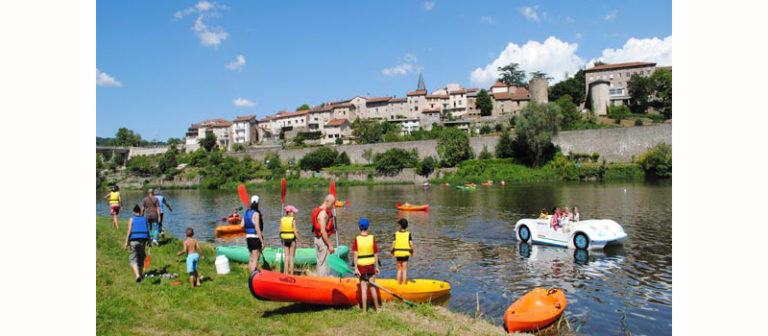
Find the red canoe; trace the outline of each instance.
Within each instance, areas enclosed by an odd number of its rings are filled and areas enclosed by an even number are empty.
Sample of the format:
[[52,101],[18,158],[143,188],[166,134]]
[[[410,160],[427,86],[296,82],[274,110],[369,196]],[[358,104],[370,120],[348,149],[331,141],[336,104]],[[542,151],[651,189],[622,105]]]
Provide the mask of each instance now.
[[428,209],[429,205],[404,205],[400,203],[395,204],[398,210],[409,211],[428,211]]
[[512,304],[507,310],[504,315],[504,320],[506,324],[508,332],[527,331],[534,331],[545,327],[553,322],[561,316],[567,304],[566,298],[564,292],[560,289],[552,289],[548,290],[541,288],[536,288],[523,296]]
[[[250,291],[257,299],[286,302],[298,302],[314,304],[351,306],[359,304],[360,298],[359,280],[355,278],[300,276],[287,275],[263,270],[256,270],[251,274],[249,284]],[[395,279],[375,279],[376,283],[409,301],[420,302],[431,302],[449,293],[451,285],[446,282],[427,279],[410,279],[406,285],[398,285]],[[382,301],[393,301],[394,297],[382,291],[377,290]]]

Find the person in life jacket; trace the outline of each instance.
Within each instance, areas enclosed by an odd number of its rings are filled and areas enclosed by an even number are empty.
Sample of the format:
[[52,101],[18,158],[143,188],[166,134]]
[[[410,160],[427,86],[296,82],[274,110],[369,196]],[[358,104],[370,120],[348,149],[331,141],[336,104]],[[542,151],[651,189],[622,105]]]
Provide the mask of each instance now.
[[110,209],[110,214],[113,219],[113,225],[115,229],[118,229],[118,222],[117,217],[119,213],[122,206],[122,200],[120,194],[118,185],[114,185],[109,193],[104,196],[104,199],[108,201]]
[[[368,231],[370,224],[368,219],[362,218],[358,223],[360,234],[355,239],[352,246],[355,273],[360,278],[362,313],[365,314],[367,310],[367,296],[370,283],[380,272],[378,265],[378,248],[374,236],[369,234]],[[371,290],[371,293],[376,311],[379,311],[378,295],[376,290]]]
[[322,277],[330,275],[330,270],[327,264],[327,259],[329,254],[333,254],[335,250],[331,242],[329,237],[336,232],[334,224],[331,210],[334,206],[336,200],[334,196],[329,194],[325,198],[322,204],[314,209],[312,213],[312,229],[314,237],[314,246],[316,251],[317,269],[317,275]]
[[263,230],[263,216],[259,209],[259,196],[253,194],[249,209],[245,211],[240,224],[246,234],[246,242],[250,252],[249,267],[249,272],[253,272],[258,266],[260,256],[264,245],[262,232]]
[[127,232],[124,245],[124,249],[128,249],[130,246],[130,252],[129,261],[136,277],[136,282],[140,282],[142,278],[146,243],[150,238],[148,225],[145,217],[141,215],[141,208],[137,203],[133,210],[133,216],[129,219]]
[[404,218],[402,218],[398,221],[399,229],[395,234],[395,239],[392,244],[392,252],[396,259],[397,267],[397,278],[398,284],[406,285],[407,281],[407,268],[409,257],[413,255],[414,248],[410,232],[406,230],[408,226],[408,221]]
[[298,211],[294,206],[289,205],[284,208],[285,216],[281,218],[280,235],[283,245],[283,253],[285,264],[283,271],[286,274],[293,274],[294,270],[294,259],[299,237],[295,222],[295,215]]

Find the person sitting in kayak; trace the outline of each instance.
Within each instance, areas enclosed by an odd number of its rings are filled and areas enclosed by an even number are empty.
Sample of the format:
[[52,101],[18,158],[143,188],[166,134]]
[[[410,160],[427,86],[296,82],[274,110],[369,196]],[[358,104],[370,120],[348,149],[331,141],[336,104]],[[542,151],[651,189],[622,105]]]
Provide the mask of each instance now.
[[250,253],[249,264],[249,272],[252,273],[258,266],[260,256],[264,245],[262,231],[263,233],[263,217],[259,209],[259,196],[253,195],[251,198],[250,208],[246,210],[244,216],[241,221],[240,225],[244,230],[246,234],[246,242]]
[[239,212],[237,208],[234,208],[232,214],[228,217],[232,217],[239,218],[240,216]]
[[133,207],[133,217],[129,218],[128,224],[128,228],[124,245],[124,249],[128,249],[130,245],[129,261],[135,275],[136,282],[141,282],[142,278],[146,244],[150,238],[148,225],[145,217],[141,215],[141,208],[138,204]]
[[193,238],[194,234],[194,230],[191,228],[187,228],[185,234],[187,238],[183,244],[183,250],[177,253],[177,257],[187,252],[186,266],[187,264],[187,271],[190,275],[190,283],[191,287],[200,286],[200,277],[198,273],[198,266],[200,258],[204,259],[204,256],[197,240]]
[[[354,241],[352,249],[353,255],[355,275],[359,277],[360,281],[361,295],[362,313],[366,313],[367,309],[367,296],[370,283],[380,272],[378,265],[378,248],[375,239],[373,235],[368,234],[369,224],[369,219],[361,218],[358,225],[360,233]],[[379,313],[379,308],[378,295],[376,290],[371,290],[371,295],[373,299],[375,310]]]
[[411,235],[407,230],[408,222],[405,218],[398,220],[399,229],[395,234],[395,239],[392,244],[392,252],[396,259],[397,265],[397,280],[398,284],[405,285],[407,282],[407,268],[409,257],[413,255],[414,248]]
[[542,208],[539,217],[539,219],[547,219],[549,216],[546,210],[547,209]]
[[285,215],[281,220],[280,236],[283,244],[283,254],[285,257],[284,273],[293,275],[294,270],[294,258],[297,246],[298,246],[298,234],[295,222],[295,215],[298,211],[294,206],[289,205],[284,208]]

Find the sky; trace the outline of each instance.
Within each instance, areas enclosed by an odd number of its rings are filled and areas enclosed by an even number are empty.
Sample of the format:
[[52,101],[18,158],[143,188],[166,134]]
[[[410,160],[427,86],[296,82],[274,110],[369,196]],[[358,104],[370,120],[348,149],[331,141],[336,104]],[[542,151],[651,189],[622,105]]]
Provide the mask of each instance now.
[[672,18],[671,1],[557,1],[537,2],[519,1],[316,1],[99,1],[97,5],[96,72],[97,136],[112,137],[121,126],[132,129],[146,139],[164,140],[170,137],[182,138],[190,124],[212,118],[232,119],[238,116],[255,114],[260,118],[282,110],[293,111],[304,103],[312,105],[364,95],[405,97],[405,92],[415,90],[420,71],[430,92],[449,83],[459,83],[464,87],[488,88],[497,76],[496,68],[515,61],[526,71],[543,71],[553,78],[552,84],[599,60],[609,63],[636,61],[656,62],[660,65],[672,65]]

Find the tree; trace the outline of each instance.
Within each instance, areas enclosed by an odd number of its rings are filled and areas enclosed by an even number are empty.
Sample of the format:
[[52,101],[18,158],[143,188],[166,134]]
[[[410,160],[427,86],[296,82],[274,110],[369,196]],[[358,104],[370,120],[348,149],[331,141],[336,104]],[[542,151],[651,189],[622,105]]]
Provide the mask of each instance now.
[[372,148],[368,148],[363,151],[362,158],[366,160],[370,164],[373,157],[373,150]]
[[672,173],[672,150],[671,145],[664,143],[659,143],[641,155],[638,162],[645,171],[647,176],[652,177],[671,177]]
[[531,73],[530,74],[532,79],[545,79],[548,81],[552,80],[553,78],[549,76],[545,73],[541,71],[535,71]]
[[513,141],[508,131],[505,131],[499,138],[499,140],[495,148],[495,153],[497,158],[511,158],[514,156],[513,147]]
[[441,165],[445,167],[453,167],[460,162],[474,157],[474,153],[469,142],[469,135],[466,133],[454,127],[450,127],[443,130],[438,139],[436,149],[441,161]]
[[653,80],[649,77],[636,74],[632,76],[627,84],[627,88],[631,97],[630,104],[631,110],[635,113],[646,113],[649,106],[650,100],[654,90]]
[[303,104],[297,108],[296,111],[309,110],[310,108],[311,107],[307,104]]
[[489,152],[487,146],[484,146],[482,151],[481,152],[478,157],[478,159],[484,160],[491,159],[493,158],[492,154]]
[[170,137],[172,138],[167,138],[169,139],[165,142],[170,146],[181,145],[184,143],[184,140],[180,138],[176,138]]
[[373,159],[374,165],[377,171],[385,175],[391,176],[399,174],[402,169],[405,168],[414,167],[418,161],[418,154],[415,149],[410,151],[400,148],[392,148],[384,152],[375,154]]
[[416,167],[416,173],[421,176],[428,177],[435,169],[437,165],[437,160],[431,156],[427,156],[418,163]]
[[143,145],[146,141],[143,141],[140,135],[133,132],[133,131],[123,127],[124,128],[119,128],[114,139],[109,140],[107,145],[112,146],[119,146],[124,147],[139,146]]
[[583,70],[579,70],[573,77],[568,78],[553,85],[549,89],[549,97],[550,101],[556,101],[566,95],[571,96],[575,105],[580,105],[584,102],[586,97],[585,80],[585,75]]
[[345,152],[341,152],[338,156],[336,161],[335,164],[335,165],[339,166],[344,165],[350,165],[351,163],[350,159],[347,153]]
[[341,138],[336,138],[335,140],[335,144],[338,145],[342,145],[343,143],[343,139]]
[[650,76],[654,87],[654,98],[651,104],[652,107],[664,115],[669,120],[672,116],[672,71],[664,69],[658,69]]
[[531,166],[540,166],[549,161],[556,152],[556,148],[552,142],[552,138],[557,135],[562,116],[561,117],[558,105],[553,103],[544,104],[535,102],[532,102],[522,109],[516,121],[517,136],[513,143],[514,157],[518,159],[524,164]]
[[338,159],[339,153],[334,149],[323,147],[306,154],[302,157],[299,162],[299,166],[302,170],[313,171],[319,171],[323,168],[328,167],[335,165]]
[[493,104],[491,97],[485,89],[481,89],[477,96],[476,101],[476,108],[480,110],[480,116],[489,116],[492,114]]
[[217,144],[217,139],[216,137],[213,133],[209,132],[207,133],[206,133],[205,137],[199,141],[201,146],[204,148],[206,152],[211,152],[211,151]]
[[490,126],[490,125],[485,124],[480,128],[479,133],[483,135],[491,133],[492,129]]
[[175,146],[171,146],[162,156],[159,161],[158,167],[161,173],[165,173],[174,168],[178,165],[177,161],[177,157],[176,150]]
[[519,63],[511,63],[505,66],[496,68],[500,72],[498,80],[508,85],[513,85],[521,87],[527,87],[525,71],[519,69]]
[[560,127],[565,130],[566,130],[575,128],[576,124],[581,120],[581,114],[578,109],[579,108],[574,104],[571,95],[565,95],[554,102],[559,106],[562,117]]

